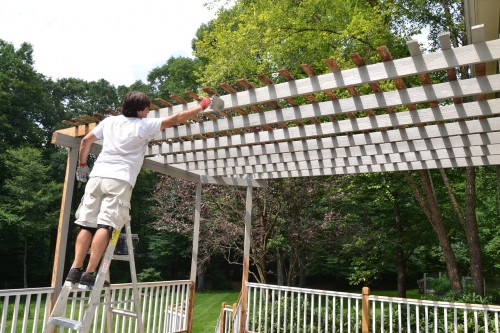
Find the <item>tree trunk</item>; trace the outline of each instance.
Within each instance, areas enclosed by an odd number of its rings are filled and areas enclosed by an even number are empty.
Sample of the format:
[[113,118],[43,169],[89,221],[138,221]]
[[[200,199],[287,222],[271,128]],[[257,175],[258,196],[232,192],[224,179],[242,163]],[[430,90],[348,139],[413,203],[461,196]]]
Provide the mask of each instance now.
[[401,221],[399,208],[396,202],[394,206],[395,224],[395,228],[397,233],[396,246],[396,253],[397,275],[397,283],[398,297],[406,298],[406,259],[404,254],[404,250],[402,244],[404,229]]
[[484,284],[482,266],[482,260],[480,242],[477,228],[476,209],[476,196],[475,183],[476,175],[474,167],[466,167],[466,186],[465,217],[460,208],[458,202],[449,182],[449,180],[444,170],[440,169],[443,180],[448,192],[451,201],[458,219],[464,230],[467,242],[469,255],[471,276],[475,291],[481,295],[484,295]]
[[27,265],[28,247],[28,241],[26,237],[24,240],[25,245],[24,248],[23,268],[23,276],[24,288],[28,288],[27,277]]
[[479,294],[484,296],[484,285],[482,263],[481,249],[477,226],[476,211],[476,176],[475,167],[466,167],[466,214],[464,227],[466,235],[469,250],[470,262],[471,276],[474,287],[474,291]]
[[299,287],[302,288],[305,286],[306,282],[306,264],[305,266],[302,262],[302,260],[299,260],[298,270],[299,282]]
[[441,250],[442,250],[446,265],[451,287],[454,290],[460,290],[462,289],[458,271],[458,265],[445,228],[441,212],[439,207],[431,185],[431,180],[427,171],[425,170],[419,170],[418,172],[421,180],[424,194],[421,194],[416,184],[411,176],[408,172],[404,173],[406,178],[414,193],[416,199],[419,203],[432,226],[438,239]]
[[206,287],[205,286],[205,277],[206,273],[205,270],[200,271],[200,269],[197,274],[197,291],[205,291]]
[[277,252],[277,282],[279,286],[283,286],[284,284],[285,277],[284,276],[284,258],[283,253],[282,251],[278,249]]
[[398,246],[397,253],[397,283],[398,297],[402,298],[406,298],[406,259],[404,255],[404,251],[402,250],[400,246]]

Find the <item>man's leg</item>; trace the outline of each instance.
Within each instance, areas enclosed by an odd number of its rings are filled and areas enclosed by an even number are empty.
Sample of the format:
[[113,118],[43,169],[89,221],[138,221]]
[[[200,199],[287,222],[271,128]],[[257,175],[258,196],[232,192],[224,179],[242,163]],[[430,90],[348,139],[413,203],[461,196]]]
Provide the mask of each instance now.
[[75,256],[72,267],[68,273],[66,278],[65,285],[70,286],[77,284],[80,280],[83,272],[84,271],[82,267],[92,240],[95,229],[86,227],[80,227],[77,232],[76,240],[75,245]]
[[93,238],[93,233],[89,230],[85,228],[80,228],[77,235],[75,247],[75,258],[73,263],[72,268],[80,268],[82,267],[90,246]]
[[96,272],[100,261],[108,245],[110,238],[110,230],[107,228],[98,228],[92,240],[91,247],[91,252],[89,261],[86,270],[88,272]]

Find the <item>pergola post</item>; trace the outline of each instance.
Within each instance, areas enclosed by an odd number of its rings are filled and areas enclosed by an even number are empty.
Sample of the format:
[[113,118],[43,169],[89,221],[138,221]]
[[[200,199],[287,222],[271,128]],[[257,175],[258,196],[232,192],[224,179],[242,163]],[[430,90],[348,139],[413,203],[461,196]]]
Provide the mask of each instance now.
[[73,192],[75,183],[76,169],[78,158],[78,147],[70,147],[68,150],[68,155],[64,186],[63,189],[60,214],[59,219],[58,231],[54,259],[51,286],[54,290],[52,297],[53,303],[58,296],[61,289],[64,270],[64,265],[67,246],[68,234]]
[[190,288],[189,307],[189,311],[188,332],[192,332],[192,328],[194,309],[194,301],[196,285],[197,269],[198,253],[199,237],[199,233],[201,214],[201,201],[202,183],[198,182],[196,188],[195,211],[193,236],[191,268],[190,279],[192,283]]
[[242,274],[241,301],[240,332],[246,332],[247,308],[248,299],[247,286],[249,271],[250,246],[251,232],[251,223],[252,201],[253,187],[247,187],[246,205],[245,220],[244,243],[243,273]]

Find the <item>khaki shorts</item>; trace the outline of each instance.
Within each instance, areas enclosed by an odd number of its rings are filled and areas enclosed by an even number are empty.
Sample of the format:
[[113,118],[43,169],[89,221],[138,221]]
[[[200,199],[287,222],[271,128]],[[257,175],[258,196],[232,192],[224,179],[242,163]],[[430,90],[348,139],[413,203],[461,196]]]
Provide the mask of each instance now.
[[132,187],[128,182],[116,179],[95,177],[89,179],[85,189],[85,193],[75,214],[76,219],[75,223],[84,226],[94,228],[99,224],[110,226],[116,229],[120,229],[128,219],[130,221],[129,209],[130,211],[130,202],[132,191]]

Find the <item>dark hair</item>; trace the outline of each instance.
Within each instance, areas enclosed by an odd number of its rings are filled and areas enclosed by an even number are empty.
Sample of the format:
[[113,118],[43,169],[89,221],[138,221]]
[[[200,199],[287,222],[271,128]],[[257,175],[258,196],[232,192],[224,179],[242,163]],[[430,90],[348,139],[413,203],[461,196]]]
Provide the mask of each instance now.
[[128,93],[124,97],[122,107],[122,114],[127,117],[137,117],[137,113],[141,111],[150,106],[151,101],[149,97],[145,93],[137,91],[133,91]]

